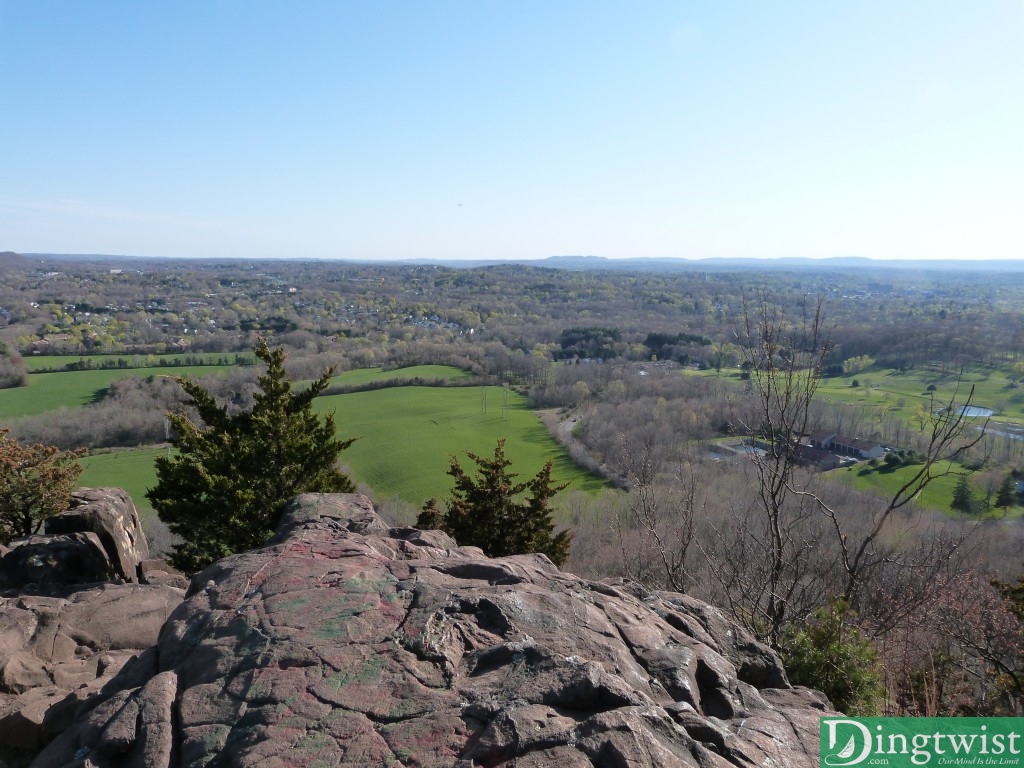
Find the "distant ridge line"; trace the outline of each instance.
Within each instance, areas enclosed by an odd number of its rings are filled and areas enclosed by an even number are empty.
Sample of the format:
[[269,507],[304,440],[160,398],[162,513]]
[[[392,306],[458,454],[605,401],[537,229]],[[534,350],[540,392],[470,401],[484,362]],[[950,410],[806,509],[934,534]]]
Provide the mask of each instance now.
[[298,256],[250,259],[235,257],[145,256],[102,254],[16,253],[8,251],[0,253],[0,265],[33,262],[119,262],[152,263],[167,262],[217,263],[234,262],[264,263],[280,261],[347,263],[365,265],[443,266],[450,268],[474,268],[512,265],[580,271],[593,270],[648,272],[737,271],[743,270],[764,271],[794,270],[808,271],[860,269],[938,271],[1024,272],[1024,258],[1010,260],[988,259],[874,259],[864,256],[749,258],[710,257],[701,258],[657,257],[613,258],[594,255],[560,255],[537,259],[476,259],[466,260],[419,258],[384,260],[349,258],[330,259]]

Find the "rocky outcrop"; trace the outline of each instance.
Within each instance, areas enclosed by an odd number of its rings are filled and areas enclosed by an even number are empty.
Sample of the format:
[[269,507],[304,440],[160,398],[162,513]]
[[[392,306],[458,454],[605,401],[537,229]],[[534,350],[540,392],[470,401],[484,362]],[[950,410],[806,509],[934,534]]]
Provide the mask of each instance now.
[[29,595],[0,597],[0,765],[13,761],[18,753],[33,753],[69,725],[81,705],[102,689],[127,662],[156,644],[162,625],[184,597],[184,591],[164,586],[106,584],[79,591],[64,597]]
[[109,581],[115,578],[115,573],[109,558],[98,537],[90,532],[76,532],[65,535],[41,535],[25,537],[15,541],[11,550],[0,558],[0,589],[18,589],[36,593],[56,593],[64,590],[70,586],[90,584]]
[[363,496],[305,495],[291,503],[274,538],[264,548],[220,561],[193,579],[187,599],[168,617],[156,647],[134,658],[94,696],[80,704],[78,718],[37,757],[34,767],[226,765],[241,766],[560,766],[817,766],[818,717],[830,710],[820,694],[790,687],[777,657],[712,608],[682,595],[648,592],[632,584],[591,582],[560,571],[541,555],[490,559],[438,532],[387,528]]
[[98,537],[110,561],[115,575],[127,582],[140,582],[139,564],[149,558],[149,548],[137,511],[131,498],[124,490],[115,488],[103,488],[95,489],[81,488],[73,492],[69,509],[60,515],[47,520],[46,529],[47,534],[67,534],[77,532],[92,532]]
[[69,587],[112,581],[139,583],[142,579],[141,565],[149,556],[148,546],[135,505],[124,490],[113,488],[86,489],[81,487],[73,493],[69,510],[46,521],[44,534],[14,540],[9,551],[0,551],[0,589],[15,589],[36,593],[65,593]]
[[139,579],[141,557],[148,556],[148,548],[133,503],[120,489],[81,489],[74,494],[72,511],[51,520],[53,533],[16,540],[10,549],[0,548],[0,766],[19,765],[67,727],[83,705],[109,683],[126,662],[152,647],[172,610],[184,599],[185,590],[174,586],[174,574],[165,573],[165,585],[129,583]]

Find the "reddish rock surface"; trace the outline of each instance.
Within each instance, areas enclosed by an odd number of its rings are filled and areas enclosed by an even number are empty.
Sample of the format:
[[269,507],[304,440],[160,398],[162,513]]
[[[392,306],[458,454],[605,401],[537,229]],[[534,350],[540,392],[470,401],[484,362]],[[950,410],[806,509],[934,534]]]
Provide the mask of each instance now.
[[[359,766],[718,766],[739,765],[818,766],[818,717],[830,711],[821,694],[789,687],[777,657],[712,608],[680,594],[650,593],[632,585],[591,582],[560,571],[541,555],[488,559],[476,548],[460,548],[443,533],[387,528],[363,496],[306,494],[292,503],[267,547],[220,561],[193,579],[188,598],[169,616],[155,648],[136,657],[97,694],[81,704],[77,719],[43,751],[32,766]],[[34,669],[26,663],[16,673],[31,678]]]
[[164,586],[108,584],[78,591],[65,597],[28,595],[0,597],[0,766],[20,763],[22,758],[38,750],[70,724],[81,706],[109,682],[126,663],[156,643],[162,625],[184,596],[184,591]]

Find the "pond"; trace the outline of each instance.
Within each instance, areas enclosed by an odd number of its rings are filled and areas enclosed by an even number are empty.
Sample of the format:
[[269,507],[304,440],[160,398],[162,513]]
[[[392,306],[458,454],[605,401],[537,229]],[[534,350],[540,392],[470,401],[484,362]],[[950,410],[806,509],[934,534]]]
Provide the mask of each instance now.
[[994,415],[994,411],[990,409],[976,406],[964,406],[961,410],[961,415],[972,418],[977,417],[982,417],[987,418]]

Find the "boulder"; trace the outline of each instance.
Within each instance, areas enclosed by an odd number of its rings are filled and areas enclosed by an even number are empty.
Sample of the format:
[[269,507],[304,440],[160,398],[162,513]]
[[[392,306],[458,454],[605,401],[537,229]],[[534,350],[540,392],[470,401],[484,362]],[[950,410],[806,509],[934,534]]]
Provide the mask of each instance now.
[[131,498],[124,490],[116,488],[79,488],[72,495],[69,510],[46,521],[45,530],[47,534],[67,534],[79,532],[92,532],[97,536],[111,563],[116,576],[128,582],[140,582],[140,563],[149,558],[149,549],[136,508]]
[[684,596],[647,591],[626,582],[594,582],[560,571],[541,555],[488,559],[477,548],[461,547],[442,533],[389,528],[361,495],[308,495],[294,499],[266,547],[222,560],[192,579],[187,598],[166,620],[156,647],[136,657],[79,709],[77,719],[39,754],[32,766],[234,765],[267,768],[296,765],[541,766],[818,766],[817,718],[832,711],[821,694],[790,686],[777,656],[709,606]]
[[15,588],[28,591],[51,593],[63,591],[69,586],[91,584],[108,581],[116,577],[115,569],[97,535],[90,532],[77,532],[63,535],[37,535],[14,540],[10,551],[0,559],[0,588],[5,589]]

